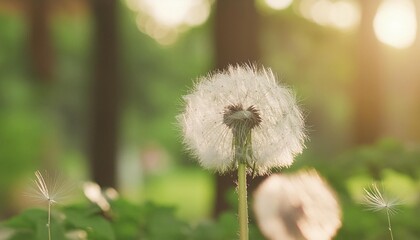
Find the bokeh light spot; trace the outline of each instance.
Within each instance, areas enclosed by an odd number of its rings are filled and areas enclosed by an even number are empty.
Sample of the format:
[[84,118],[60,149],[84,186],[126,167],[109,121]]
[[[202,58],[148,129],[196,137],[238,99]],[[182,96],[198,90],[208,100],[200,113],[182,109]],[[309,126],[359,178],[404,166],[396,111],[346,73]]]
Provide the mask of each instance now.
[[299,12],[303,17],[320,25],[325,26],[331,27],[343,30],[351,29],[358,25],[360,18],[360,9],[356,2],[348,0],[335,1],[327,0],[302,0],[299,5]]
[[414,41],[416,36],[417,26],[415,8],[413,2],[410,0],[385,0],[380,6],[374,20],[374,30],[377,37],[380,41],[396,48],[405,48],[410,46]]
[[157,1],[153,0],[127,0],[127,5],[132,11],[137,12],[137,23],[138,29],[151,37],[162,45],[169,45],[175,42],[180,32],[184,31],[189,28],[203,24],[209,18],[211,4],[209,0],[161,0]]
[[274,9],[279,10],[285,9],[287,8],[292,4],[293,0],[265,0],[266,4],[270,7]]

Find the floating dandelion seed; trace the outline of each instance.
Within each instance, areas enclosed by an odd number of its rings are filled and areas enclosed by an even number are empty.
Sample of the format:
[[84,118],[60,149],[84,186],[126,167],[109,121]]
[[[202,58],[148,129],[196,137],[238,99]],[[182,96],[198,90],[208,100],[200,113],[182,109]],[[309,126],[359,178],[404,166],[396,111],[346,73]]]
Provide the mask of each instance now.
[[323,179],[319,176],[315,170],[310,171],[306,171],[295,174],[273,175],[266,179],[258,188],[254,194],[254,209],[258,224],[263,234],[270,240],[294,240],[298,239],[317,240],[327,240],[332,238],[341,225],[341,210],[335,195]]
[[[294,156],[302,151],[305,137],[303,117],[298,107],[294,96],[288,88],[279,85],[271,69],[262,68],[258,70],[255,66],[244,65],[231,66],[225,71],[214,73],[199,79],[192,92],[184,97],[186,107],[184,112],[177,117],[182,128],[185,146],[196,156],[203,167],[223,172],[238,168],[238,163],[233,156],[237,154],[247,154],[247,165],[253,167],[257,174],[264,174],[274,167],[286,167],[292,164]],[[234,148],[235,141],[241,141],[247,146],[240,152]]]
[[387,215],[388,224],[388,228],[392,240],[394,239],[393,236],[391,223],[390,219],[390,215],[396,214],[397,210],[397,206],[401,204],[399,200],[396,198],[391,198],[386,195],[383,189],[383,186],[380,190],[376,183],[374,183],[368,188],[364,188],[364,192],[365,192],[363,204],[367,207],[368,210],[376,211],[380,211],[385,210]]

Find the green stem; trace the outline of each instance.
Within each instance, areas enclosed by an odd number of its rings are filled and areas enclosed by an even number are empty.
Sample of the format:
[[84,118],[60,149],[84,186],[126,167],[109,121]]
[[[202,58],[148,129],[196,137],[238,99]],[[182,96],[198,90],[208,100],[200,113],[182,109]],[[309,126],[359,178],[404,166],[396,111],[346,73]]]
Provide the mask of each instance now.
[[246,163],[240,162],[239,162],[238,171],[238,184],[239,206],[238,210],[239,222],[239,226],[240,230],[239,232],[240,240],[248,240],[248,215],[247,196],[246,175]]
[[51,240],[51,202],[49,199],[48,204],[48,220],[47,224],[48,234],[48,239]]
[[388,228],[390,232],[391,240],[394,240],[392,230],[389,211],[387,208],[386,214],[387,212],[388,224]]

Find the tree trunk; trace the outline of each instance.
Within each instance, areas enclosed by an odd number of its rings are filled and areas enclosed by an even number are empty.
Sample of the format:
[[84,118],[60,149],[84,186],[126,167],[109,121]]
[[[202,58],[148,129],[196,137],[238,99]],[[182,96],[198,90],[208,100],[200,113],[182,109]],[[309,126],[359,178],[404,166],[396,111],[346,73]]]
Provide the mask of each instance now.
[[246,0],[242,1],[234,0],[219,0],[216,2],[215,25],[215,40],[216,62],[216,68],[221,69],[226,68],[229,64],[253,62],[259,60],[258,35],[258,17],[253,0]]
[[27,6],[28,36],[28,40],[30,68],[36,78],[44,82],[49,82],[52,80],[53,70],[53,49],[50,35],[48,18],[49,14],[49,4],[48,0],[27,0]]
[[358,65],[358,77],[355,82],[354,89],[354,143],[359,145],[362,144],[370,144],[377,140],[382,133],[383,129],[384,116],[383,105],[384,100],[383,91],[383,84],[381,84],[380,67],[380,46],[373,29],[373,21],[379,4],[379,0],[368,0],[370,1],[360,0],[361,12],[361,20],[359,32],[357,59]]
[[94,51],[93,55],[94,73],[92,87],[92,121],[90,154],[91,172],[94,181],[103,187],[116,187],[116,164],[119,114],[120,93],[121,79],[119,79],[119,72],[117,28],[117,0],[91,0],[91,4],[94,26],[94,36],[93,43]]
[[[258,36],[258,17],[253,0],[219,0],[216,2],[215,17],[215,45],[216,69],[225,69],[229,64],[244,63],[253,63],[259,59]],[[217,176],[216,183],[217,187],[216,192],[216,197],[214,213],[215,216],[224,211],[229,207],[226,201],[225,196],[228,190],[234,187],[235,178],[229,175]]]
[[418,30],[417,28],[416,40],[411,48],[411,52],[408,61],[409,71],[410,87],[413,88],[410,92],[411,96],[409,97],[410,101],[408,107],[411,114],[407,116],[408,120],[408,123],[406,127],[407,137],[410,142],[414,143],[418,146],[420,143],[419,141],[420,137],[420,82],[420,69],[418,68],[418,64],[420,61],[420,28],[419,30],[420,22],[420,0],[413,0],[416,9],[417,23]]

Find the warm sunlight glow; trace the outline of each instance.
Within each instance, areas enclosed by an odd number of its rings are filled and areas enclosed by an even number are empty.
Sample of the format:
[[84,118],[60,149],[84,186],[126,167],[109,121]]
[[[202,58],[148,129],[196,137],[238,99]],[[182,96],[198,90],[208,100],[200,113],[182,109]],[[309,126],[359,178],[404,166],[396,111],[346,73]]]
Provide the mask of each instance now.
[[327,0],[319,0],[314,3],[311,8],[310,13],[312,20],[321,25],[328,25],[329,23],[329,13],[331,12],[332,2],[331,2]]
[[299,6],[299,10],[302,16],[320,25],[332,27],[345,30],[353,28],[359,23],[360,17],[360,10],[358,6],[354,1],[346,0],[337,1],[325,0],[302,0]]
[[194,26],[203,24],[209,16],[210,12],[210,0],[158,0],[160,1],[152,0],[127,0],[127,4],[130,9],[138,13],[137,21],[137,25],[140,30],[156,40],[158,42],[163,45],[171,44],[175,42],[180,32]]
[[281,10],[286,8],[290,6],[293,1],[294,0],[265,0],[266,4],[270,7],[277,10]]
[[376,35],[380,41],[396,48],[405,48],[410,46],[414,42],[416,35],[417,28],[415,8],[413,2],[410,0],[385,0],[380,6],[374,20],[374,30]]
[[315,2],[315,0],[302,0],[299,4],[298,10],[299,8],[299,12],[304,18],[308,19],[311,19],[311,8]]
[[355,2],[347,1],[338,1],[334,3],[333,4],[330,9],[329,19],[331,24],[338,28],[344,29],[348,29],[353,27],[357,25],[360,19],[360,11],[358,7]]
[[[160,1],[152,0],[141,0],[140,5],[143,10],[152,17],[160,24],[170,27],[174,27],[179,26],[186,23],[191,14],[198,10],[202,11],[202,1],[192,0],[158,0]],[[208,13],[203,14],[208,16]]]

